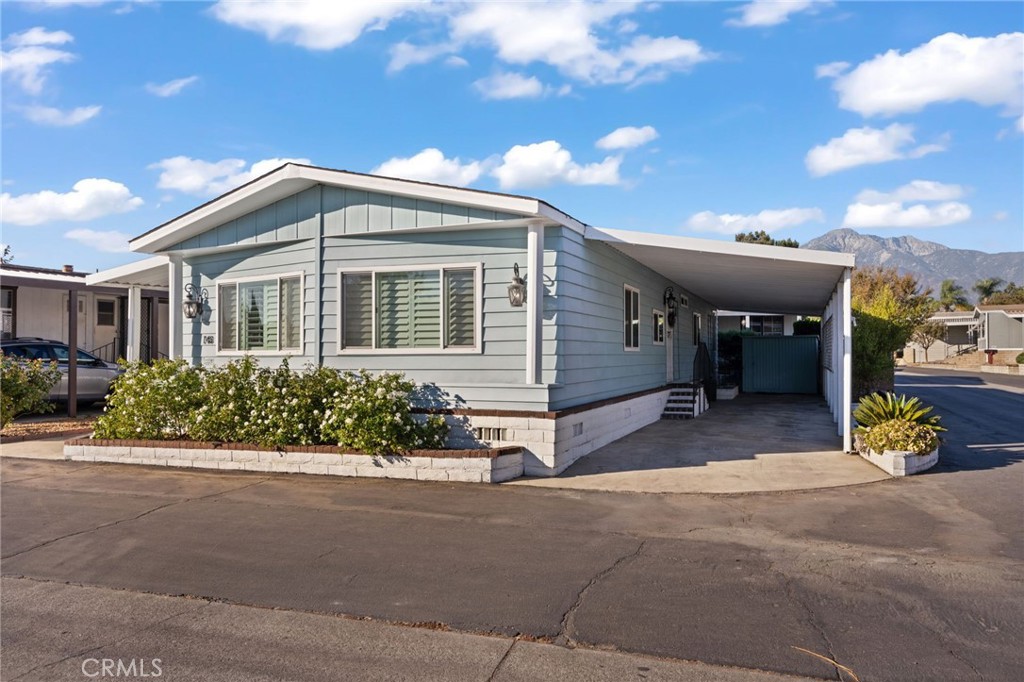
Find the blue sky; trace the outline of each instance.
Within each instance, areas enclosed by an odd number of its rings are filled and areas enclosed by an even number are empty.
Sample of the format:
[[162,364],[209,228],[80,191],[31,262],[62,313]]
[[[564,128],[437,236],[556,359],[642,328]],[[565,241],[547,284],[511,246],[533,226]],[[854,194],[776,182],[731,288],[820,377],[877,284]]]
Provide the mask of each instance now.
[[728,239],[737,231],[758,228],[803,241],[843,225],[887,237],[907,234],[961,248],[995,251],[1024,250],[1024,10],[1019,2],[813,2],[538,3],[320,2],[263,3],[131,2],[0,3],[3,46],[2,163],[2,242],[11,245],[17,263],[93,270],[135,260],[125,241],[290,158],[339,169],[395,175],[540,197],[585,222],[606,227]]

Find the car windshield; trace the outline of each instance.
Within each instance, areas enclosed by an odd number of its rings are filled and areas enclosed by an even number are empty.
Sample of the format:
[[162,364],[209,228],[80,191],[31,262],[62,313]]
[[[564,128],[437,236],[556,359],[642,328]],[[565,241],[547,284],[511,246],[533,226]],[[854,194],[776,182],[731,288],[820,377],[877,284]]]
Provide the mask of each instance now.
[[[68,362],[69,356],[69,350],[67,345],[54,345],[52,348],[58,361],[64,363]],[[77,358],[78,362],[96,362],[98,359],[79,349],[77,352]]]

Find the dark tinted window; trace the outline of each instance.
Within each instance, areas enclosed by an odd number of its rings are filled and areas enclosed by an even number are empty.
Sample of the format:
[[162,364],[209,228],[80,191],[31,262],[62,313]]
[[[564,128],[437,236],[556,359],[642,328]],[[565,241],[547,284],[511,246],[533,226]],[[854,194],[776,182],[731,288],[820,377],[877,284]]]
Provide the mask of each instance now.
[[52,358],[46,346],[33,344],[29,345],[5,345],[2,349],[4,353],[11,356],[29,359],[40,359],[50,361]]
[[[68,346],[64,345],[53,345],[52,349],[59,362],[67,362],[69,358]],[[98,359],[79,349],[77,352],[77,358],[78,362],[94,362]]]

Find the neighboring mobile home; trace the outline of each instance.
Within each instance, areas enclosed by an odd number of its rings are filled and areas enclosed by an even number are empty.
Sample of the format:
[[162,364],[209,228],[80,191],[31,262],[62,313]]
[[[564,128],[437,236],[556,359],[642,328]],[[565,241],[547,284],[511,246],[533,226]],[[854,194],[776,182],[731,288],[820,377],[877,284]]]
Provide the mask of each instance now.
[[[69,297],[74,296],[77,309],[74,313],[77,346],[106,361],[114,361],[127,355],[128,300],[123,289],[114,284],[90,285],[87,281],[88,273],[76,271],[70,264],[58,270],[4,262],[0,267],[0,331],[3,339],[22,337],[37,337],[69,343],[72,313],[69,309]],[[167,334],[159,332],[167,326],[167,293],[148,288],[140,298],[140,352],[136,357],[147,360],[167,353]]]
[[[400,371],[445,393],[470,428],[454,434],[454,443],[520,444],[525,448],[527,474],[552,475],[588,452],[660,418],[672,384],[692,381],[713,348],[716,308],[822,316],[828,333],[821,370],[826,396],[849,450],[849,280],[852,255],[596,229],[538,199],[288,164],[131,240],[131,250],[168,258],[170,354],[198,364],[223,363],[248,353],[274,365],[287,358],[294,369],[310,362],[339,368]],[[201,303],[194,318],[182,314],[184,296]],[[113,279],[130,286],[133,275],[123,269]],[[90,279],[106,282],[109,271]]]

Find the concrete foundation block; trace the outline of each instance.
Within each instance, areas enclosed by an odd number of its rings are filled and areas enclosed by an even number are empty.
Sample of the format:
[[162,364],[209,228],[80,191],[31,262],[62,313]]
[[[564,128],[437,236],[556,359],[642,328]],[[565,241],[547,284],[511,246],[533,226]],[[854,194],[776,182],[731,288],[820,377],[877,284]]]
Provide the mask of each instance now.
[[420,468],[416,470],[416,479],[423,481],[449,481],[449,474],[448,470],[429,468]]
[[413,467],[402,467],[398,468],[385,468],[385,477],[397,479],[407,479],[416,480],[417,476],[417,469]]
[[259,461],[259,454],[257,451],[249,450],[232,450],[230,453],[230,461],[239,463]]
[[334,465],[343,464],[343,455],[330,453],[314,453],[310,462],[311,464]]
[[329,464],[319,464],[310,462],[299,465],[301,473],[308,474],[325,475],[329,474]]
[[63,452],[65,459],[72,459],[84,456],[84,446],[80,445],[65,445],[63,448]]
[[268,472],[272,470],[272,466],[270,462],[246,462],[242,463],[244,471],[249,471]]
[[387,476],[386,469],[383,467],[371,466],[359,466],[355,467],[357,476],[371,478],[384,478]]
[[212,468],[216,468],[220,470],[244,470],[246,462],[234,461],[224,461],[222,462],[203,462],[204,467]]
[[478,483],[483,482],[483,471],[465,470],[456,469],[448,472],[449,480],[455,482],[474,482]]
[[328,465],[328,474],[335,476],[343,476],[354,477],[358,475],[356,467],[339,464],[335,464],[333,465]]

